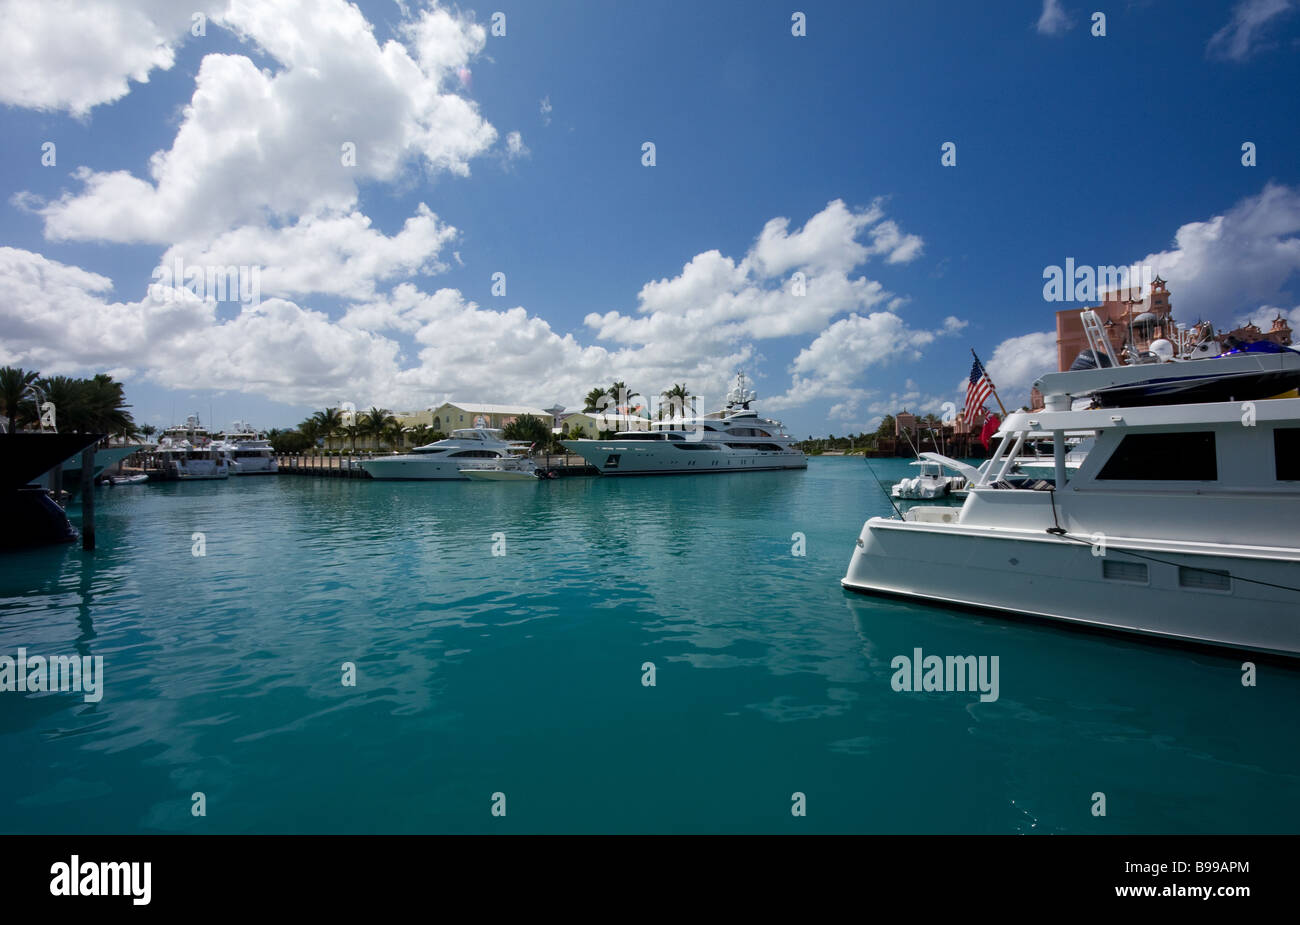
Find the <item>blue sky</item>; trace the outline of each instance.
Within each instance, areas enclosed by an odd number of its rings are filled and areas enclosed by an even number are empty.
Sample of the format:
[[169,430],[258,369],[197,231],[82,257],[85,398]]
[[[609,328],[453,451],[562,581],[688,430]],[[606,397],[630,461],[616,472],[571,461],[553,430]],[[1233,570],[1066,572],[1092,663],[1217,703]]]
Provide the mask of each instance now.
[[[88,13],[71,4],[15,2],[0,53],[0,162],[5,180],[0,265],[0,361],[54,373],[113,371],[126,381],[138,421],[166,425],[194,410],[222,425],[240,416],[262,427],[291,425],[315,408],[344,401],[407,410],[454,399],[577,406],[588,388],[620,378],[649,395],[683,381],[711,407],[740,368],[756,380],[762,405],[803,435],[861,431],[902,405],[929,411],[952,399],[976,348],[1011,404],[1022,402],[1033,377],[1054,367],[1053,312],[1068,305],[1043,300],[1046,266],[1147,263],[1168,279],[1177,317],[1227,323],[1282,314],[1300,326],[1300,118],[1300,4],[1296,0],[958,3],[507,3],[475,10],[415,3],[210,0],[205,36],[163,0],[113,0]],[[260,305],[150,288],[154,268],[179,256],[188,264],[259,267]],[[341,165],[340,144],[357,144],[357,166]],[[956,143],[956,167],[940,165],[942,143]],[[791,35],[793,11],[806,13],[806,36]],[[490,35],[493,12],[505,13],[505,36]],[[1256,166],[1242,166],[1242,143],[1255,144]],[[1093,36],[1093,11],[1105,12],[1105,36]],[[506,295],[493,295],[492,273],[505,273]],[[642,143],[655,144],[655,166],[643,166]],[[56,164],[41,164],[46,141],[56,143]],[[796,271],[808,281],[803,298],[791,286]]]

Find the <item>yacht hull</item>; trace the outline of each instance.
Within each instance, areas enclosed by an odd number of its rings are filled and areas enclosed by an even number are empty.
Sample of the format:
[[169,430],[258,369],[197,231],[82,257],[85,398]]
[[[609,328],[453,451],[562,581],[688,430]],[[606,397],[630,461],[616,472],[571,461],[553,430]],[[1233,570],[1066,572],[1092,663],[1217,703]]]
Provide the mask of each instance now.
[[475,481],[517,481],[536,482],[540,480],[532,472],[513,470],[488,469],[467,469],[462,472],[469,479]]
[[564,441],[565,446],[582,457],[603,475],[617,476],[638,475],[677,475],[764,471],[807,468],[807,458],[800,452],[738,450],[725,447],[717,449],[699,449],[706,444],[698,442],[641,441],[637,440],[621,441],[616,440]]
[[[876,517],[865,523],[842,584],[846,589],[1025,615],[1091,627],[1194,643],[1300,657],[1300,617],[1294,588],[1300,587],[1300,560],[1270,557],[1262,548],[1236,547],[1239,553],[1201,554],[1143,549],[1140,544],[1112,545],[1104,555],[1095,555],[1092,545],[1041,533],[975,529],[954,523],[910,523]],[[1187,578],[1221,571],[1233,576],[1226,590],[1185,586]],[[1111,572],[1130,573],[1128,580],[1107,575],[1108,560]],[[1145,565],[1145,580],[1136,580],[1131,573]]]
[[272,459],[264,462],[242,460],[230,470],[232,475],[239,476],[262,475],[273,475],[278,473],[278,464],[276,460]]
[[450,458],[439,460],[421,458],[417,456],[392,456],[365,460],[358,465],[375,480],[468,480],[461,470],[487,468],[498,464],[499,460],[488,459],[480,460]]

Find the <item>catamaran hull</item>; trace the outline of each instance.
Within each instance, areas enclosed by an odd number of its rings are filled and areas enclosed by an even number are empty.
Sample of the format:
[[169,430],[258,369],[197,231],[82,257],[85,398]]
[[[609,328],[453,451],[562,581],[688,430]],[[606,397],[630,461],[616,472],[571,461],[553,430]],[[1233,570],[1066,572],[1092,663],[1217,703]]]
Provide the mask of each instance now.
[[689,474],[766,471],[807,468],[807,458],[800,452],[689,449],[699,443],[661,441],[564,441],[565,446],[582,457],[602,474],[611,476]]
[[[1300,656],[1300,613],[1293,588],[1300,588],[1300,562],[1247,555],[1208,555],[1112,548],[1097,556],[1092,545],[1053,536],[1000,536],[957,525],[904,523],[875,517],[865,524],[842,584],[847,589],[1026,615],[1074,624],[1193,643]],[[1232,575],[1227,591],[1185,585],[1207,570]],[[1134,572],[1137,565],[1146,566],[1145,581],[1106,577],[1107,561],[1124,564],[1111,572]]]

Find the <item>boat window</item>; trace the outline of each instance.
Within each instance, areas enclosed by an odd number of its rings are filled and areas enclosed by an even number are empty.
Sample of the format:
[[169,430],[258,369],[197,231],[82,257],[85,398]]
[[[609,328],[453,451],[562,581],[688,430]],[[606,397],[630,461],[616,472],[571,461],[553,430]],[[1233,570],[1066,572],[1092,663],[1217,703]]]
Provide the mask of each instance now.
[[700,443],[688,443],[684,442],[673,444],[675,448],[681,450],[701,450],[716,451],[720,448],[714,444]]
[[1276,428],[1274,432],[1276,479],[1286,481],[1293,481],[1300,480],[1300,428]]
[[1139,583],[1146,583],[1148,579],[1148,569],[1145,563],[1125,561],[1107,558],[1103,562],[1103,577],[1107,579]]
[[1098,480],[1182,481],[1212,481],[1217,479],[1217,465],[1214,432],[1152,433],[1136,433],[1126,435],[1097,476]]
[[1231,591],[1231,578],[1230,573],[1226,571],[1179,566],[1179,583],[1182,587],[1205,590]]
[[746,449],[758,451],[779,452],[782,448],[774,444],[762,443],[728,443],[727,446],[736,449]]
[[464,458],[497,458],[498,454],[496,452],[484,450],[463,450],[449,454],[451,457]]

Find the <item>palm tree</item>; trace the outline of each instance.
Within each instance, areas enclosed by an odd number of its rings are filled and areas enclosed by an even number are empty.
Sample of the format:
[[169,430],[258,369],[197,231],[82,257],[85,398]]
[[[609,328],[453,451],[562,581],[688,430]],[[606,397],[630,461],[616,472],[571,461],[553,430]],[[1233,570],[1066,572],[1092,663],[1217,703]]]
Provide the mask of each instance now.
[[[147,439],[152,438],[157,432],[157,427],[147,424],[140,427],[140,434]],[[271,433],[277,433],[274,428]]]
[[84,432],[100,432],[124,436],[128,439],[137,432],[132,415],[126,409],[130,407],[125,401],[124,386],[106,374],[98,374],[88,380],[80,380],[81,386],[84,415],[77,423],[78,429]]
[[411,446],[423,446],[431,441],[431,436],[434,432],[431,426],[422,424],[412,428],[410,432]]
[[328,444],[329,438],[341,433],[344,426],[344,417],[340,408],[328,408],[317,412],[311,417],[316,423],[312,434],[313,440],[324,437]]
[[568,439],[573,440],[586,439],[586,434],[584,426],[581,424],[577,424],[568,431]]
[[78,380],[65,376],[42,377],[34,382],[32,387],[36,395],[35,401],[38,419],[40,412],[40,406],[48,402],[54,404],[55,414],[55,428],[71,432],[76,429],[74,424],[82,415],[81,407],[84,396],[78,385]]
[[360,415],[358,425],[362,434],[373,437],[377,448],[386,431],[393,426],[400,426],[397,420],[388,409],[383,409],[373,406],[370,410]]
[[542,419],[530,414],[523,414],[506,425],[503,430],[504,439],[518,441],[526,441],[539,447],[545,447],[549,445],[551,438],[551,430]]
[[684,416],[686,412],[687,402],[691,395],[685,384],[674,384],[671,388],[662,392],[661,397],[666,400],[660,407],[660,420],[664,418],[665,404],[671,418],[679,415]]
[[346,439],[350,439],[352,452],[356,453],[356,442],[358,438],[364,434],[360,426],[356,424],[346,425],[342,427],[337,431]]
[[[51,402],[55,407],[55,426],[64,432],[99,433],[130,436],[136,433],[135,421],[127,410],[123,385],[104,373],[89,379],[60,376],[45,377],[31,382],[30,389],[40,404]],[[39,408],[32,407],[38,402],[26,402],[26,407],[39,420]]]
[[604,406],[607,393],[604,389],[597,387],[590,390],[587,394],[584,400],[584,411],[589,412],[601,410]]
[[321,424],[316,414],[304,420],[298,427],[297,430],[307,442],[307,448],[315,447],[318,439],[321,435]]
[[39,377],[39,372],[6,366],[0,370],[0,397],[7,420],[7,433],[15,432],[20,404],[30,397],[32,385]]
[[608,391],[611,396],[612,396],[616,412],[618,408],[624,408],[626,413],[630,412],[631,397],[640,395],[640,393],[630,390],[624,381],[620,380],[616,380]]
[[384,442],[388,443],[390,449],[396,450],[403,438],[406,432],[400,423],[395,422],[385,427],[380,435]]

